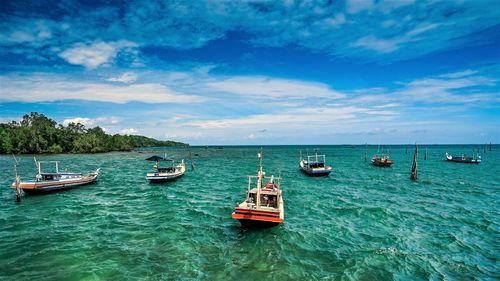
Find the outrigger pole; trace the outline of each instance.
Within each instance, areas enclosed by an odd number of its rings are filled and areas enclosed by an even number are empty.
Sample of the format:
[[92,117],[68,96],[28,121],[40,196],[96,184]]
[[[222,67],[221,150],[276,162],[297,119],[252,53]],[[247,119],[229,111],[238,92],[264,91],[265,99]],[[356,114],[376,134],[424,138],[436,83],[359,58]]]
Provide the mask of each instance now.
[[257,192],[256,196],[257,196],[256,200],[256,204],[257,208],[259,208],[261,199],[260,196],[261,189],[263,177],[262,164],[262,147],[260,153],[258,153],[259,163],[258,177],[257,188]]

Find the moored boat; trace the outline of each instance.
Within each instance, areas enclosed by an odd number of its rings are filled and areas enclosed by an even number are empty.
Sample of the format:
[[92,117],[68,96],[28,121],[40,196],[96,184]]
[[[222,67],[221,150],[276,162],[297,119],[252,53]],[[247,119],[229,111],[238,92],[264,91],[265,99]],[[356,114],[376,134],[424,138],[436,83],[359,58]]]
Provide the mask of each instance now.
[[[232,215],[232,218],[239,220],[242,225],[248,227],[254,227],[261,228],[272,227],[277,225],[284,221],[284,204],[280,187],[281,177],[275,179],[274,176],[266,177],[262,167],[262,153],[259,153],[259,168],[257,176],[248,176],[248,186],[245,200],[241,203],[237,205]],[[266,184],[262,184],[265,180],[269,180]],[[256,182],[251,182],[256,179]]]
[[464,154],[461,156],[453,156],[446,153],[446,159],[449,161],[460,163],[466,163],[477,164],[481,163],[481,156],[475,154],[472,156],[468,156]]
[[[154,161],[155,163],[153,167],[153,172],[147,172],[146,177],[150,182],[155,183],[163,182],[172,181],[183,176],[186,170],[184,160],[182,160],[178,165],[174,165],[174,161],[160,156],[154,156],[150,157],[144,160],[150,161]],[[159,162],[171,162],[171,166],[167,167],[159,167]]]
[[332,167],[331,166],[327,166],[326,162],[325,155],[318,155],[317,150],[315,154],[315,155],[311,156],[307,155],[306,159],[302,159],[302,153],[300,159],[299,163],[299,167],[301,171],[310,176],[327,176],[331,173],[332,169]]
[[[28,194],[41,194],[56,191],[69,189],[78,186],[89,184],[95,182],[98,177],[100,169],[96,169],[95,171],[85,175],[81,173],[63,172],[59,172],[59,161],[37,161],[35,158],[35,162],[37,167],[37,172],[35,180],[23,181],[21,180],[18,187]],[[55,172],[42,172],[42,164],[55,164]],[[10,186],[15,189],[16,187],[16,181]]]
[[389,155],[385,154],[383,154],[380,156],[378,156],[375,154],[371,161],[374,166],[383,167],[389,167],[394,163],[393,160],[389,159]]

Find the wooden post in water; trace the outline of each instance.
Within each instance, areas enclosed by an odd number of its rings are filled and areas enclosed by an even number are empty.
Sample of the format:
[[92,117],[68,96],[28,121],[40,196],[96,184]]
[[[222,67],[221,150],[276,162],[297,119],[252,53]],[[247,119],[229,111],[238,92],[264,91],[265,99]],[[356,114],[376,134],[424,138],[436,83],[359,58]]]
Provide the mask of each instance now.
[[425,146],[425,149],[424,160],[427,160],[427,146]]
[[417,162],[418,154],[418,148],[417,144],[415,144],[415,148],[413,162],[412,169],[410,177],[411,180],[417,180],[418,176],[418,166]]
[[406,155],[408,151],[406,150],[408,150],[407,147],[408,149],[407,145],[405,149],[405,153]]
[[192,170],[193,171],[195,171],[195,168],[192,158],[191,150],[189,148],[189,157]]
[[489,147],[489,151],[492,151],[492,145],[490,141]]
[[365,143],[365,152],[364,161],[367,162],[367,143]]
[[487,144],[485,142],[483,153],[486,153],[486,148]]
[[15,187],[16,197],[16,202],[20,203],[21,201],[21,195],[20,182],[20,178],[17,174],[16,176],[15,185],[16,189]]

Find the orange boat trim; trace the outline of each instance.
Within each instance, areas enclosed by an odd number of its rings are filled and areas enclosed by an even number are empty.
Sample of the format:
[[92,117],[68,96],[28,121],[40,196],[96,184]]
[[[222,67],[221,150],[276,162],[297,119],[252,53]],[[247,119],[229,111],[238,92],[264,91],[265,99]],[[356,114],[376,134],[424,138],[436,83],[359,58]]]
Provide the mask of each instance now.
[[235,219],[243,219],[260,221],[273,222],[280,223],[284,220],[278,217],[271,217],[258,215],[248,214],[239,214],[235,212],[232,213],[232,218]]
[[256,210],[239,209],[235,209],[234,213],[240,214],[259,215],[275,217],[279,217],[279,212],[260,211]]

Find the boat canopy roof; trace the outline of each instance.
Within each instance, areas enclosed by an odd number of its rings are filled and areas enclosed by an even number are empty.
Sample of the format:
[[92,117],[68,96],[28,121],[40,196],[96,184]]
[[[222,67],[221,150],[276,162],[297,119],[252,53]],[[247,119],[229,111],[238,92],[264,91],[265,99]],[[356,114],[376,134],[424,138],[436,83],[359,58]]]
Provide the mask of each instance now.
[[174,161],[171,159],[166,158],[159,156],[156,155],[152,156],[148,158],[147,158],[144,160],[151,161]]

